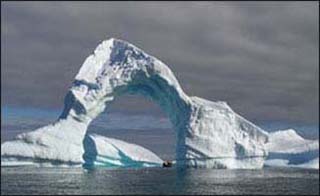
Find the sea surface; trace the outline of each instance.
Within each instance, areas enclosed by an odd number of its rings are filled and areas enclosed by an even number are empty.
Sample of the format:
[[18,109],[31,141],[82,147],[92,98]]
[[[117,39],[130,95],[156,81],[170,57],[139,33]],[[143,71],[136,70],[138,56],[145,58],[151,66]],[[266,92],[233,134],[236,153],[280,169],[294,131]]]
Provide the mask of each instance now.
[[296,195],[298,194],[319,195],[319,177],[318,170],[294,169],[267,168],[260,170],[230,170],[190,169],[181,170],[174,168],[154,168],[132,169],[97,169],[93,171],[88,171],[81,168],[45,168],[23,167],[17,167],[13,168],[1,168],[1,195],[12,194],[39,194],[43,195],[48,194],[131,194],[227,194],[233,194],[237,195],[244,194],[283,194]]
[[[30,167],[1,167],[1,195],[14,194],[88,194],[202,194],[300,194],[319,195],[319,175],[318,170],[283,168],[265,168],[261,170],[229,170],[191,169],[181,170],[174,168],[107,169],[99,169],[88,171],[81,168],[38,168]],[[164,114],[153,115],[143,114],[129,114],[121,112],[104,113],[94,120],[88,129],[88,133],[96,133],[108,137],[119,139],[140,145],[152,151],[164,160],[173,160],[175,156],[175,135],[170,123]],[[45,110],[30,108],[1,107],[1,143],[14,138],[19,133],[31,131],[55,121],[60,114],[60,110]]]

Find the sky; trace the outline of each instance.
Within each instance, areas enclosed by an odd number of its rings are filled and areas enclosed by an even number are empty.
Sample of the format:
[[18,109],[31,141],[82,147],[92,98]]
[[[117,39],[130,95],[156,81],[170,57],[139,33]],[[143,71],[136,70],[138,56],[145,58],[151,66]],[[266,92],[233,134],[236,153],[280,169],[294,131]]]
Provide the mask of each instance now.
[[[85,59],[101,41],[113,37],[125,40],[135,45],[164,62],[171,68],[187,95],[202,97],[214,101],[226,101],[237,113],[254,122],[284,122],[319,126],[319,54],[319,2],[313,2],[1,2],[1,105],[5,106],[62,109],[64,96]],[[152,114],[159,114],[160,108],[139,96],[120,97],[112,107],[113,110],[126,111],[135,113],[144,112]]]

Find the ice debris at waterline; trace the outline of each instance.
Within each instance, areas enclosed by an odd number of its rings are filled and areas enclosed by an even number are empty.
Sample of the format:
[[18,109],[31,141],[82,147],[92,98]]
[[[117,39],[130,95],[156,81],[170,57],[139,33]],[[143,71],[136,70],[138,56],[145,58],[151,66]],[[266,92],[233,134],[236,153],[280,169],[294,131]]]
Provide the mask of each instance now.
[[[135,164],[144,166],[157,164],[161,160],[149,152],[141,149],[135,152],[129,151],[125,154],[120,153],[123,149],[117,152],[125,143],[115,142],[119,145],[111,145],[110,140],[93,138],[93,142],[86,142],[85,137],[88,124],[110,105],[115,98],[124,94],[140,94],[152,100],[159,105],[169,118],[176,134],[176,166],[216,168],[262,168],[267,154],[266,144],[268,140],[268,134],[260,128],[245,119],[236,113],[224,102],[214,102],[197,97],[190,97],[182,90],[176,78],[168,66],[154,57],[147,54],[140,49],[124,41],[115,39],[109,39],[101,43],[89,57],[85,60],[65,98],[65,105],[62,113],[56,122],[31,132],[19,135],[16,140],[7,142],[1,145],[2,164],[11,162],[34,160],[38,162],[45,161],[51,161],[55,163],[67,163],[71,164],[84,162],[84,165],[102,166],[118,165],[125,166]],[[94,153],[92,147],[95,143],[98,151]],[[135,158],[143,156],[142,160]],[[107,145],[103,146],[105,141]]]

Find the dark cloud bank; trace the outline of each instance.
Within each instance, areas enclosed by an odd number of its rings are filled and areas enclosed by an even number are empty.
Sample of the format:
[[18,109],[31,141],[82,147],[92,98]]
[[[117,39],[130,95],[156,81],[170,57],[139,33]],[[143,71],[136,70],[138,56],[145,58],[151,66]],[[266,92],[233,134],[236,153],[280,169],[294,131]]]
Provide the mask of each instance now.
[[[319,59],[318,2],[197,2],[78,2],[1,2],[1,104],[50,108],[62,108],[64,96],[74,77],[85,59],[102,40],[112,37],[127,40],[166,63],[172,69],[186,93],[212,100],[226,100],[236,112],[255,122],[281,121],[295,123],[318,125],[319,111]],[[138,113],[142,110],[158,113],[159,108],[147,101],[135,98],[120,98],[114,108],[119,110],[127,108]]]

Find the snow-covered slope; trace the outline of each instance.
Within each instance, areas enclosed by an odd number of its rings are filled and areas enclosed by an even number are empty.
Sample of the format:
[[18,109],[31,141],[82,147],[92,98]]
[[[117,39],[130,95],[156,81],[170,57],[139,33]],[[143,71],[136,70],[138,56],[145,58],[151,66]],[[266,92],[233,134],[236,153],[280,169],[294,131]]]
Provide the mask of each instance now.
[[[31,132],[32,136],[28,134],[22,134],[17,136],[17,140],[4,143],[1,147],[2,154],[1,157],[1,166],[19,166],[23,165],[46,166],[83,166],[87,168],[91,168],[95,166],[110,167],[146,167],[161,166],[163,162],[159,157],[152,152],[140,146],[115,139],[101,136],[94,134],[86,135],[83,141],[76,143],[80,140],[72,140],[66,141],[63,135],[60,140],[58,135],[53,136],[49,134],[45,134],[39,137],[42,133],[42,129],[34,132]],[[28,137],[32,137],[32,139],[28,141]]]
[[[75,147],[83,141],[87,127],[93,119],[112,103],[115,97],[125,94],[140,94],[152,100],[159,105],[168,116],[176,133],[176,160],[178,166],[204,167],[211,168],[261,168],[267,153],[265,146],[269,135],[261,129],[237,114],[224,102],[214,102],[196,97],[190,97],[183,91],[171,70],[161,61],[147,54],[138,48],[124,41],[115,39],[109,39],[101,43],[89,57],[85,60],[65,98],[65,107],[57,122],[27,134],[21,135],[19,140],[4,143],[1,154],[7,156],[24,156],[30,159],[42,159],[57,160],[67,162],[81,162],[83,150]],[[86,156],[92,148],[84,141],[84,150]],[[89,164],[98,162],[87,159],[83,159]]]
[[270,133],[269,137],[269,141],[267,144],[267,146],[269,153],[268,159],[265,161],[265,165],[268,166],[294,167],[316,168],[319,169],[319,140],[308,140],[303,138],[299,135],[292,129],[287,130],[282,130]]
[[143,167],[162,166],[163,160],[156,155],[152,152],[140,146],[130,143],[115,139],[104,137],[94,134],[92,134],[85,138],[84,142],[85,152],[83,156],[85,162],[84,166],[90,168],[95,166],[110,167]]

